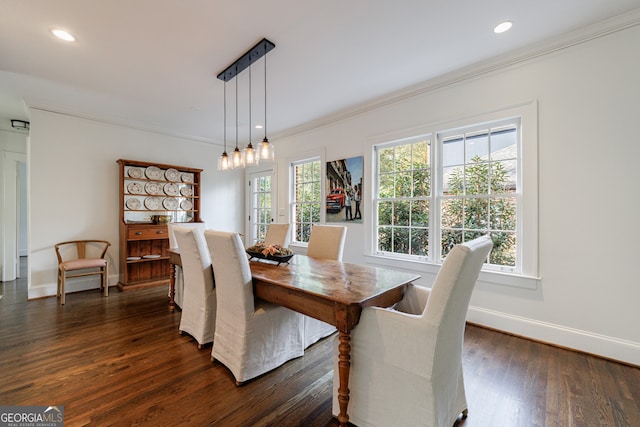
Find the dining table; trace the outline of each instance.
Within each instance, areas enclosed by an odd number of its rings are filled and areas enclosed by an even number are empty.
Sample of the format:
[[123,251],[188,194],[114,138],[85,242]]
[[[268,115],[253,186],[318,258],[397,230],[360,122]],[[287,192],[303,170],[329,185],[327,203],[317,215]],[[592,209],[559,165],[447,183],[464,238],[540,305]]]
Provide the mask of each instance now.
[[[255,296],[262,299],[334,325],[338,332],[338,401],[340,410],[337,418],[342,427],[348,424],[349,380],[351,361],[351,332],[357,325],[363,308],[372,306],[381,307],[389,307],[401,300],[408,285],[420,278],[417,274],[372,266],[339,261],[313,258],[303,255],[297,254],[285,263],[274,262],[266,259],[252,259],[250,263]],[[169,250],[171,269],[170,309],[174,309],[175,281],[175,266],[181,265],[179,250],[174,248]]]

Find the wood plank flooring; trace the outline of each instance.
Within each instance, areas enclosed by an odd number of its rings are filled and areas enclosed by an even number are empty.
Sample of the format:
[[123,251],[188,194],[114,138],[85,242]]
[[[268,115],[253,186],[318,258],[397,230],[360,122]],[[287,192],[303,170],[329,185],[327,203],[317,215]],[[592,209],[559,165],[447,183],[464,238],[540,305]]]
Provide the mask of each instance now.
[[[26,302],[26,286],[24,279],[0,284],[0,399],[0,405],[64,405],[66,426],[315,426],[337,426],[331,415],[332,377],[331,338],[323,340],[306,351],[305,355],[240,387],[236,387],[232,375],[224,366],[210,361],[210,347],[199,350],[192,338],[178,334],[180,312],[168,312],[167,288],[161,287],[124,292],[112,291],[106,299],[97,290],[68,294],[66,306],[60,306],[54,297]],[[460,423],[460,427],[523,426],[640,426],[640,369],[553,347],[469,325],[465,334],[464,367],[470,417]]]

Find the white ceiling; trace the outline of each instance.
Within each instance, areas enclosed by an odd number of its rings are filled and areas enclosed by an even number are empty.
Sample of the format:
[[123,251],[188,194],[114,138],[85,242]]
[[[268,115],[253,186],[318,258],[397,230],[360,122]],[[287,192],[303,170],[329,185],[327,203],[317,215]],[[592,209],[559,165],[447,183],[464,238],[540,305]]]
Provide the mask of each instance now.
[[[581,28],[638,8],[640,0],[334,0],[312,1],[290,0],[248,0],[224,2],[217,0],[0,0],[0,129],[10,129],[9,118],[28,119],[25,102],[30,106],[218,143],[223,140],[223,82],[215,76],[265,36],[277,46],[267,55],[269,135],[281,133],[340,111],[346,111],[393,93],[492,58],[524,50]],[[240,133],[248,129],[248,70],[227,84],[229,140],[235,138],[235,84],[238,80]],[[264,121],[263,63],[261,59],[252,68],[253,99],[252,123]],[[78,38],[73,44],[55,39],[48,31],[54,27],[65,28]],[[499,36],[492,32],[494,26],[504,20],[514,21],[512,30]]]

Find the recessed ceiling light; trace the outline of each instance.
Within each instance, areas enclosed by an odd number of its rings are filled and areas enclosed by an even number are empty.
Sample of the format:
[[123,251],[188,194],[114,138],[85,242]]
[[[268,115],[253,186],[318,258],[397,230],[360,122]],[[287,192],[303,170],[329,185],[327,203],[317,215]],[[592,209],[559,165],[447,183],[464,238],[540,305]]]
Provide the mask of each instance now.
[[494,32],[499,34],[507,31],[512,27],[512,22],[508,21],[506,21],[499,24],[494,28]]
[[263,125],[256,125],[255,128],[258,129],[262,129],[263,127]]
[[59,29],[52,29],[51,32],[57,37],[63,40],[70,42],[72,42],[76,41],[76,38],[72,35],[66,31]]

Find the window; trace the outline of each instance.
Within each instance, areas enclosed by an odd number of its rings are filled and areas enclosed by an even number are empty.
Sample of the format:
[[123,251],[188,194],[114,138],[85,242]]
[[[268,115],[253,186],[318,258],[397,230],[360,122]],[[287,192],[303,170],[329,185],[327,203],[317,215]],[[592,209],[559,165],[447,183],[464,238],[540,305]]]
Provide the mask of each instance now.
[[375,212],[375,252],[386,256],[441,263],[454,245],[490,233],[495,246],[485,268],[511,272],[521,271],[518,218],[520,209],[520,118],[515,118],[481,125],[469,126],[449,131],[435,131],[425,135],[374,145],[376,184],[374,196]]
[[294,234],[293,241],[298,242],[308,242],[312,224],[320,222],[321,190],[321,173],[320,160],[316,158],[312,159],[298,162],[291,165],[292,181],[292,204],[293,232]]
[[273,221],[272,204],[272,183],[273,171],[269,170],[250,174],[249,189],[249,208],[250,238],[251,244],[264,240],[268,225]]
[[518,173],[518,127],[516,122],[492,127],[471,128],[464,132],[451,134],[443,133],[439,135],[442,152],[442,164],[440,168],[442,181],[440,212],[441,218],[440,238],[441,246],[440,255],[443,259],[455,244],[470,240],[484,234],[490,233],[494,246],[490,255],[489,264],[511,268],[516,268],[516,251],[517,241],[516,230],[518,203],[517,179]]
[[377,231],[378,251],[420,256],[427,256],[429,244],[429,217],[431,198],[431,176],[429,155],[430,140],[419,138],[413,141],[404,141],[397,145],[379,148],[377,157],[378,161],[378,191],[377,210],[378,226]]

